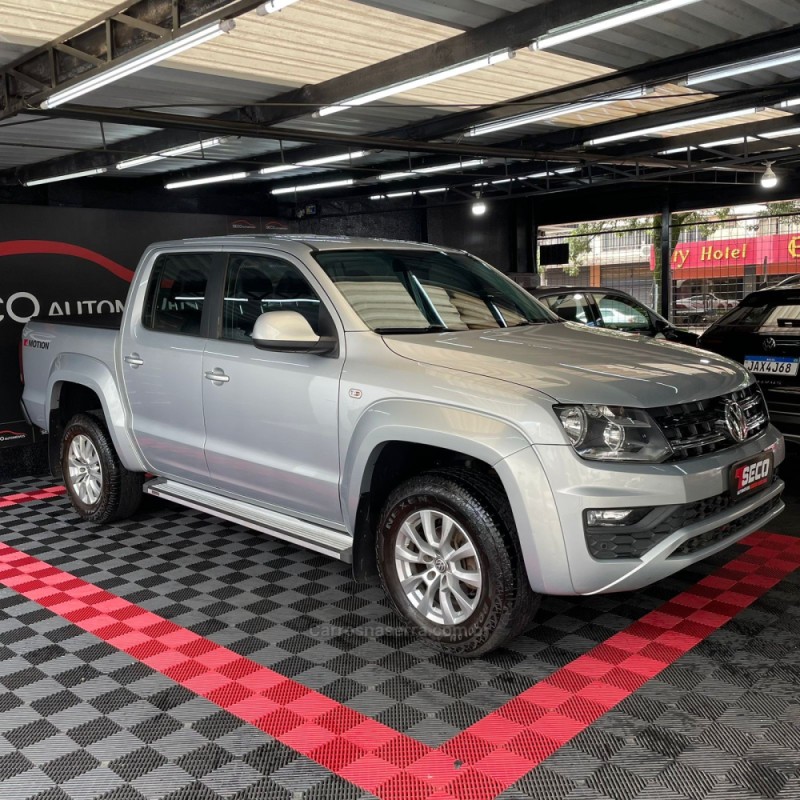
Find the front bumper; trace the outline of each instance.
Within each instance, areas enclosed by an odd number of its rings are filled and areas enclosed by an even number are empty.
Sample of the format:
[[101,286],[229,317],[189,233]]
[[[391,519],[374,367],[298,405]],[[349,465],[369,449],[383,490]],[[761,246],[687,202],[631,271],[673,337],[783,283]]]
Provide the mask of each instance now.
[[727,547],[765,525],[784,510],[780,497],[784,483],[778,479],[761,491],[720,511],[679,528],[637,558],[595,558],[589,553],[584,526],[585,509],[676,506],[697,503],[727,493],[729,469],[735,463],[771,449],[776,467],[783,461],[785,452],[782,435],[771,425],[761,435],[746,443],[709,455],[666,464],[605,464],[581,459],[570,446],[543,445],[513,454],[496,467],[509,491],[529,580],[535,590],[550,594],[589,594],[633,590],[646,586]]

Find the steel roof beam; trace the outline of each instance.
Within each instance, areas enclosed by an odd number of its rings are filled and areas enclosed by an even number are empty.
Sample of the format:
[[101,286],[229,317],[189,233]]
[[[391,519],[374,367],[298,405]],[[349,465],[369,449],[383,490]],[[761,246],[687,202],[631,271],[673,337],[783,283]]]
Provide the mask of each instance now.
[[800,36],[800,25],[797,25],[731,42],[713,46],[655,61],[650,61],[605,75],[580,81],[555,89],[527,95],[483,109],[461,112],[395,129],[397,135],[423,139],[438,138],[466,130],[477,124],[499,120],[534,109],[580,101],[590,97],[644,85],[655,85],[679,81],[692,72],[712,66],[763,56],[795,47]]
[[44,45],[29,52],[0,70],[0,119],[9,117],[32,106],[37,106],[53,92],[95,76],[131,58],[145,53],[218,20],[234,18],[259,6],[259,0],[128,0]]
[[[715,98],[615,120],[610,122],[580,127],[559,129],[547,133],[524,137],[525,145],[534,149],[539,148],[558,149],[579,147],[592,140],[617,134],[633,133],[638,130],[656,126],[690,124],[692,119],[742,110],[775,106],[782,101],[800,96],[800,79],[766,87],[755,87],[734,92]],[[713,128],[706,131],[706,137],[716,135],[715,130],[726,130],[727,126],[721,129]]]
[[[349,97],[452,66],[502,48],[522,48],[548,30],[626,5],[628,0],[547,0],[537,6],[509,15],[467,32],[320,83],[285,92],[264,101],[267,106],[255,104],[242,107],[217,116],[219,120],[255,122],[271,125],[297,118],[327,105],[334,105]],[[192,136],[181,135],[173,131],[169,134],[153,134],[133,138],[129,143],[132,154],[150,154],[194,141]],[[111,157],[98,164],[96,158],[77,156],[49,161],[43,174],[32,175],[30,170],[23,170],[26,177],[38,177],[100,166],[108,166],[115,161]],[[126,2],[108,13],[121,13],[121,8],[133,5]],[[170,4],[172,0],[146,0],[147,3]],[[108,15],[86,24],[101,23]],[[204,0],[219,5],[223,0]],[[224,4],[241,6],[241,2]],[[59,42],[68,41],[68,37],[62,37]],[[258,3],[246,3],[251,8]],[[204,21],[214,21],[211,16]]]
[[[770,119],[727,126],[721,129],[690,133],[645,141],[621,143],[614,147],[608,146],[604,152],[622,157],[634,158],[657,154],[662,151],[682,147],[700,147],[703,143],[721,138],[727,139],[740,138],[744,144],[746,136],[756,137],[789,128],[800,127],[800,114],[794,114]],[[768,141],[779,147],[784,139],[767,137],[764,141]]]

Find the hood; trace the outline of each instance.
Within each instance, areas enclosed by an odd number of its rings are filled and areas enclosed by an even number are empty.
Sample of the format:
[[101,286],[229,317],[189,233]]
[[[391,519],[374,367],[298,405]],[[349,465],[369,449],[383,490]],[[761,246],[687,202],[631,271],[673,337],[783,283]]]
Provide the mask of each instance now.
[[398,355],[418,362],[505,381],[543,392],[559,402],[621,405],[648,408],[706,399],[743,388],[751,383],[750,375],[739,365],[723,357],[692,347],[570,323],[534,325],[508,329],[447,332],[438,334],[384,336],[385,344]]

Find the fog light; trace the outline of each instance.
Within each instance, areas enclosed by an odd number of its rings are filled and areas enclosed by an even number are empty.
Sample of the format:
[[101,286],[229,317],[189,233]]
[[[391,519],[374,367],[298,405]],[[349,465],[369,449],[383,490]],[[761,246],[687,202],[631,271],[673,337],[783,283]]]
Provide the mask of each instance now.
[[589,527],[602,526],[611,526],[623,524],[632,513],[634,509],[590,509],[586,511],[586,522]]

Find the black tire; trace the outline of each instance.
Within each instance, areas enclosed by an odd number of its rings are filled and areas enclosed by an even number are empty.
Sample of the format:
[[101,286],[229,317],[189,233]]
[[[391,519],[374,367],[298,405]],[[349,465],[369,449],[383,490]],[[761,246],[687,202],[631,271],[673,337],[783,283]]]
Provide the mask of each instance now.
[[[103,419],[84,412],[74,416],[65,427],[61,447],[61,463],[65,484],[72,504],[79,516],[85,520],[97,523],[105,523],[131,516],[138,509],[142,496],[143,474],[129,471],[120,462]],[[99,496],[93,502],[81,497],[77,479],[70,474],[70,448],[74,440],[80,436],[87,438],[96,452],[99,462]]]
[[[501,646],[529,628],[541,598],[530,588],[520,552],[512,513],[499,481],[488,475],[460,468],[429,472],[405,481],[391,493],[384,506],[376,538],[378,570],[384,587],[397,612],[442,651],[459,656],[479,656]],[[402,587],[395,560],[395,550],[402,526],[419,511],[429,509],[446,514],[460,526],[471,541],[477,554],[482,578],[481,588],[470,599],[476,604],[471,615],[457,624],[448,625],[434,621],[419,611]]]

